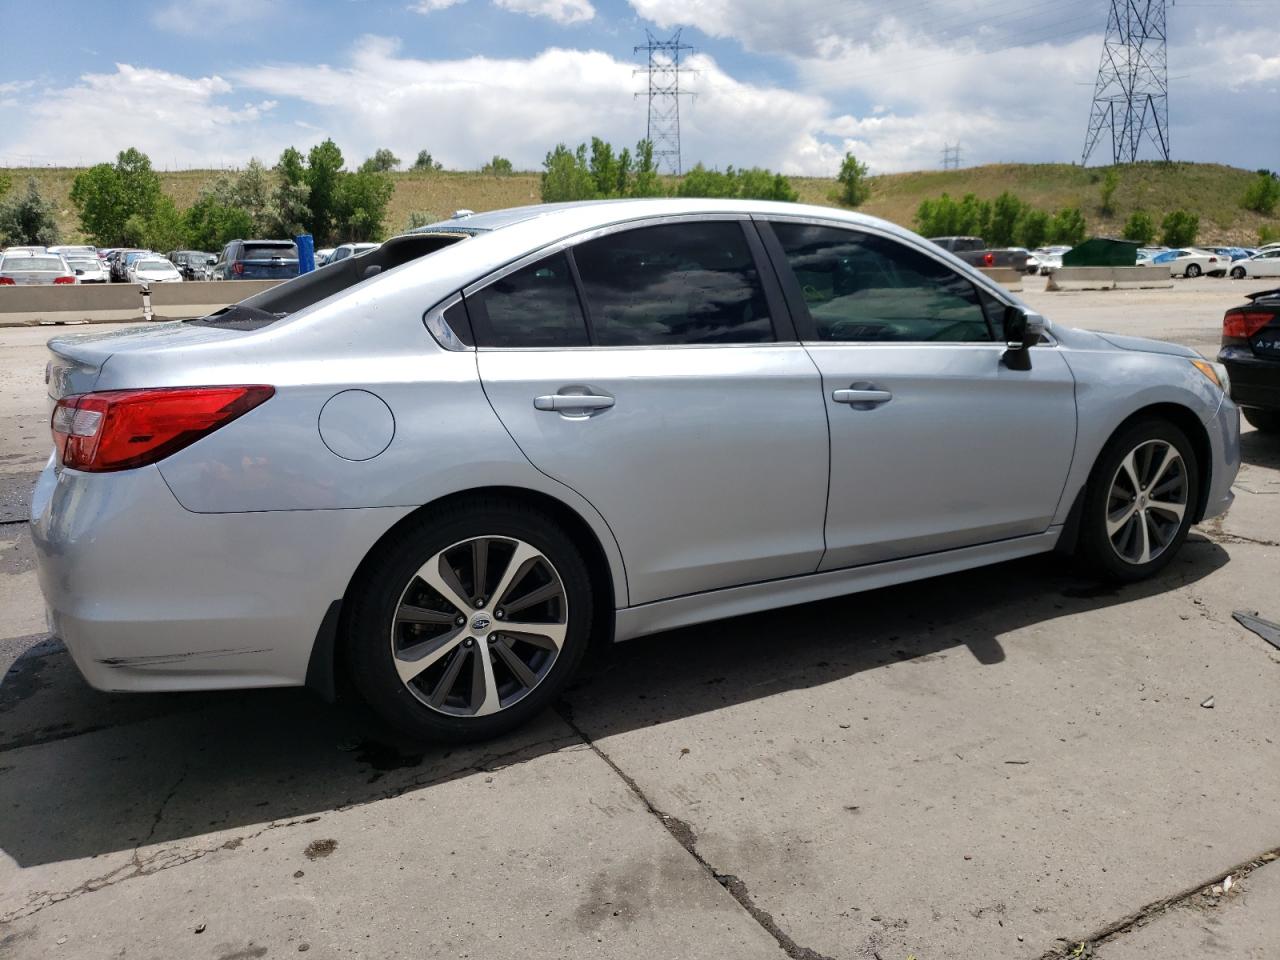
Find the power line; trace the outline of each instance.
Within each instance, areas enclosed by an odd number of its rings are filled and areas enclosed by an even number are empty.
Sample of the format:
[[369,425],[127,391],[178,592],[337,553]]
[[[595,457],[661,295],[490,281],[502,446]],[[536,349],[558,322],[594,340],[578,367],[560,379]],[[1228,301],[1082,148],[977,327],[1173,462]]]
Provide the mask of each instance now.
[[1148,140],[1166,162],[1170,160],[1168,113],[1168,90],[1166,0],[1112,0],[1081,163],[1086,163],[1104,132],[1110,130],[1113,164],[1135,162],[1143,139]]
[[636,73],[647,73],[647,92],[635,93],[635,97],[648,96],[647,140],[652,144],[655,164],[659,169],[665,164],[669,173],[682,174],[679,105],[681,96],[693,96],[690,92],[680,90],[680,75],[695,72],[680,65],[682,53],[693,52],[693,47],[681,42],[681,29],[668,40],[659,40],[646,29],[647,43],[633,47],[636,54],[643,52],[647,55],[647,66]]

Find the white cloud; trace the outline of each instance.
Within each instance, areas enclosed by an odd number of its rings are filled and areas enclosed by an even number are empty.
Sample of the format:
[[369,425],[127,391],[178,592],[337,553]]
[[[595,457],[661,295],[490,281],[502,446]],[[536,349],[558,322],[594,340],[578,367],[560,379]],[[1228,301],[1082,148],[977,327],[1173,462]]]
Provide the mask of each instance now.
[[194,36],[220,32],[269,17],[288,9],[282,0],[174,0],[154,12],[150,19],[156,27],[170,32]]
[[589,0],[493,0],[497,6],[507,10],[533,16],[543,16],[561,24],[570,24],[588,21],[595,17],[596,12]]
[[417,0],[407,8],[413,12],[425,15],[435,11],[445,9],[456,5],[465,1],[463,0]]

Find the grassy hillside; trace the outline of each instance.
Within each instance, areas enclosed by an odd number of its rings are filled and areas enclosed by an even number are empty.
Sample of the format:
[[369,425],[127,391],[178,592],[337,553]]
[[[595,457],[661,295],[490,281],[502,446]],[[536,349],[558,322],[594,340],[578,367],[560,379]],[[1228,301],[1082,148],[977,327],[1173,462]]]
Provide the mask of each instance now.
[[[1120,168],[1120,184],[1113,201],[1117,215],[1106,219],[1098,212],[1103,168],[1085,168],[1068,164],[1005,164],[949,170],[885,175],[871,179],[871,198],[860,210],[909,226],[920,201],[947,192],[957,198],[970,191],[982,199],[992,199],[1006,189],[1037,207],[1050,212],[1064,206],[1079,206],[1087,218],[1091,235],[1119,235],[1123,222],[1136,207],[1143,207],[1158,220],[1170,209],[1184,208],[1201,215],[1200,243],[1255,243],[1261,225],[1280,227],[1280,217],[1267,218],[1240,208],[1240,199],[1253,172],[1221,165],[1141,163]],[[460,207],[478,211],[539,202],[539,178],[537,173],[517,173],[504,178],[472,172],[397,173],[387,224],[389,233],[404,228],[412,211],[444,218]],[[7,169],[16,187],[34,175],[42,192],[56,202],[65,237],[79,239],[79,225],[68,195],[78,169],[66,168]],[[164,189],[182,209],[192,203],[203,183],[216,175],[216,171],[187,170],[160,174]],[[804,202],[829,205],[837,184],[829,178],[792,178],[792,183]]]

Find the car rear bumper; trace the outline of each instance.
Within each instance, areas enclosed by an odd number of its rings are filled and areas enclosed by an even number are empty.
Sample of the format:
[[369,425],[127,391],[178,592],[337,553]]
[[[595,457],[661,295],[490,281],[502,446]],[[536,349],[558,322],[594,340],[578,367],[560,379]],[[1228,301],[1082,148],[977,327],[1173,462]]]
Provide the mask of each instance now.
[[312,649],[329,605],[342,597],[356,566],[382,533],[407,512],[407,508],[219,514],[194,514],[177,503],[155,465],[117,473],[91,474],[53,468],[52,463],[42,472],[33,494],[31,528],[51,632],[65,642],[78,668],[92,687],[112,691],[156,691],[303,685]]
[[1238,406],[1267,409],[1280,409],[1280,360],[1260,359],[1247,347],[1223,347],[1217,359],[1226,366],[1231,380],[1231,397]]

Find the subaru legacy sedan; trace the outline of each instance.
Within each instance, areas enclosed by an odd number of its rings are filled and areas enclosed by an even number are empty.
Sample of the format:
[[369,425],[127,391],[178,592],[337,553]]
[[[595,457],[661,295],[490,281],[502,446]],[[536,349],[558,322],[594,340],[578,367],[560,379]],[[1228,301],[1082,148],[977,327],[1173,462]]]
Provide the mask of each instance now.
[[909,231],[859,214],[792,204],[671,199],[540,206],[486,213],[423,228],[200,319],[51,341],[48,380],[55,450],[34,491],[32,529],[52,633],[64,640],[89,683],[110,691],[146,691],[308,685],[329,696],[348,683],[391,723],[417,737],[463,739],[493,736],[545,709],[570,678],[592,640],[611,641],[1062,549],[1075,552],[1094,575],[1124,582],[1151,576],[1171,561],[1193,523],[1226,510],[1238,464],[1239,423],[1222,368],[1174,344],[1056,327],[977,271]]

